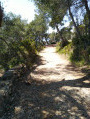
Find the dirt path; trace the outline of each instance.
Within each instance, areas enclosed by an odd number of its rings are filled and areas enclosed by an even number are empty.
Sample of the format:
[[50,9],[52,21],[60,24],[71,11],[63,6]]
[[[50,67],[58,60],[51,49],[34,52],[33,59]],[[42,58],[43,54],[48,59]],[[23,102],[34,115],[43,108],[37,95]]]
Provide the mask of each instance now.
[[60,81],[63,79],[68,80],[72,80],[77,79],[83,77],[84,74],[79,71],[79,70],[74,67],[73,68],[69,61],[64,58],[58,54],[57,55],[55,47],[48,47],[44,49],[40,54],[42,60],[42,64],[35,69],[35,70],[31,75],[33,78],[37,80],[38,77],[38,80],[53,81],[57,81],[55,82]]
[[[90,101],[90,85],[88,81],[90,77],[81,72],[79,69],[71,65],[69,61],[68,61],[64,58],[56,53],[55,51],[55,47],[46,47],[40,54],[41,57],[41,61],[40,65],[37,66],[36,69],[27,76],[24,81],[22,81],[19,83],[17,83],[17,88],[16,86],[17,93],[14,94],[15,97],[16,95],[16,101],[15,99],[12,105],[11,103],[11,107],[9,112],[8,113],[7,119],[90,119],[89,114],[90,116],[90,107],[89,109]],[[32,83],[31,85],[31,81],[33,79]]]

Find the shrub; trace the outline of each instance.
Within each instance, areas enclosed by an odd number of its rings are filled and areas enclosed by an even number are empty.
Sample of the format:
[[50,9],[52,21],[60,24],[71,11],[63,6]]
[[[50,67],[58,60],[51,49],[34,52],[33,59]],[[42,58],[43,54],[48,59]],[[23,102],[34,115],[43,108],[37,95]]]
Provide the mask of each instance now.
[[80,62],[80,64],[86,64],[87,63],[88,64],[90,60],[90,46],[89,37],[88,36],[84,36],[80,39],[75,37],[76,38],[73,38],[72,46],[73,45],[74,46],[73,51],[73,52],[70,57],[70,60],[73,62]]

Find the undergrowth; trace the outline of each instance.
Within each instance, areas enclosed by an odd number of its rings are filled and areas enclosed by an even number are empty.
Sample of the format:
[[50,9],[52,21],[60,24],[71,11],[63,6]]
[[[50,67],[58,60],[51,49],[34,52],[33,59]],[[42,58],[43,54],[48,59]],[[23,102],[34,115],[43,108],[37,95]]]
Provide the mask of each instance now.
[[56,50],[59,54],[65,54],[72,63],[79,66],[88,65],[90,65],[90,48],[89,43],[85,44],[86,40],[85,38],[85,40],[80,42],[80,39],[75,38],[74,37],[73,42],[68,42],[70,43],[66,46],[62,48],[60,48],[60,42],[57,43]]
[[[66,54],[64,55],[70,56],[72,52],[72,42],[69,42],[68,45],[62,48],[60,48],[60,42],[58,42],[56,47],[56,51],[60,54]],[[68,58],[69,58],[70,57],[68,57]]]

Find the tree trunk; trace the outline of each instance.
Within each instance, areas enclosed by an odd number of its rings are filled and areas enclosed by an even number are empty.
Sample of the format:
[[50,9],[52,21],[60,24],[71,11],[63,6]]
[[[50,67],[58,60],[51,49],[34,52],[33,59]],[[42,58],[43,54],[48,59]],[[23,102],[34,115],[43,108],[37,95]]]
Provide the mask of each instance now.
[[68,0],[68,2],[69,14],[72,20],[74,26],[76,30],[78,37],[81,38],[81,35],[79,30],[75,22],[73,15],[71,11],[70,4],[70,0]]
[[62,34],[59,29],[57,24],[56,27],[56,28],[60,36],[61,40],[61,48],[62,48],[68,44],[68,41],[64,38],[63,38]]
[[48,45],[48,43],[47,38],[45,36],[45,40]]
[[85,31],[87,37],[88,31],[88,27],[86,17],[85,18]]
[[0,5],[0,28],[1,26],[3,15],[3,11],[1,6],[1,2]]
[[87,14],[89,22],[88,25],[88,33],[90,37],[90,10],[89,9],[87,0],[82,0],[83,4],[84,3]]
[[41,36],[39,37],[40,41],[40,43],[41,41],[44,46],[45,44],[43,40],[43,37]]
[[65,40],[64,39],[61,32],[60,31],[58,27],[58,25],[56,25],[56,28],[60,36],[61,40]]

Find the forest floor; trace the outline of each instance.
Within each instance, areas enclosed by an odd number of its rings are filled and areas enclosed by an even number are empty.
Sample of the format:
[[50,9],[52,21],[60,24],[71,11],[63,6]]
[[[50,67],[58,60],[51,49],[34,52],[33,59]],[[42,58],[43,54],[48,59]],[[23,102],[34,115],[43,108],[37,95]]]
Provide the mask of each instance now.
[[42,51],[40,53],[40,60],[36,61],[38,65],[36,65],[32,72],[28,73],[28,75],[23,77],[23,80],[21,80],[17,83],[16,81],[15,87],[15,91],[11,96],[12,101],[14,96],[15,97],[14,102],[13,100],[11,104],[8,105],[10,106],[7,114],[5,115],[6,119],[90,119],[90,78],[89,73],[90,70],[85,70],[85,68],[79,68],[73,65],[62,55],[57,54],[55,48],[56,47],[47,47]]

